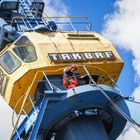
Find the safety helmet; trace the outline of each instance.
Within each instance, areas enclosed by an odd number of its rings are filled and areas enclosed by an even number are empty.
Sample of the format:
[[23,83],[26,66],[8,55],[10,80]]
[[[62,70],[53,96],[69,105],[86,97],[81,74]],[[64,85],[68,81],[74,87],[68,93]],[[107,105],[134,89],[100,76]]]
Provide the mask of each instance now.
[[72,69],[76,71],[77,69],[78,71],[78,64],[73,64],[72,67]]

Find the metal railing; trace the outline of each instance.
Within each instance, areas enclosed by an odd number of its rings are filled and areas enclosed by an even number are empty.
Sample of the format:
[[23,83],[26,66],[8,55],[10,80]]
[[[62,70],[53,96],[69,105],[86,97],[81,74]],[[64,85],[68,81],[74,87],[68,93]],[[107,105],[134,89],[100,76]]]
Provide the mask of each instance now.
[[[54,21],[54,23],[55,23],[57,27],[57,31],[61,31],[59,32],[66,31],[76,31],[74,32],[83,31],[91,31],[92,27],[92,24],[89,22],[87,17],[81,16],[65,16],[53,17],[43,16],[40,18],[38,18],[34,16],[31,18],[28,15],[24,16],[17,16],[13,17],[13,19],[11,21],[11,25],[12,25],[16,24],[17,28],[18,31],[20,32],[29,31],[27,30],[34,31],[34,27],[38,25],[43,25],[47,27],[48,26],[49,26],[48,22],[50,21]],[[20,26],[25,27],[25,29],[20,27]]]
[[[20,98],[16,104],[14,109],[13,111],[12,120],[13,130],[11,136],[11,140],[13,136],[16,133],[19,139],[21,139],[20,135],[18,131],[18,128],[20,124],[19,124],[21,117],[22,119],[28,118],[31,123],[33,127],[35,122],[36,121],[32,122],[32,121],[28,115],[27,111],[26,113],[26,108],[28,108],[31,104],[33,109],[35,111],[33,112],[39,113],[39,108],[36,108],[33,101],[34,97],[33,96],[33,100],[32,97],[30,95],[30,91],[32,90],[33,86],[35,83],[35,82],[39,82],[38,83],[42,81],[37,81],[36,78],[38,75],[38,74],[42,73],[42,75],[43,75],[45,79],[45,83],[46,81],[52,91],[56,90],[60,91],[60,89],[51,83],[46,74],[44,71],[40,71],[36,73],[31,84],[28,89],[27,92],[24,93]],[[18,115],[16,112],[16,110],[19,105],[19,102],[20,104],[22,100],[22,104]],[[17,119],[15,123],[15,113],[16,115],[16,119]],[[26,101],[29,100],[28,104],[26,104]],[[22,118],[23,115],[22,114],[26,115],[23,117],[25,118]]]
[[[26,93],[21,96],[21,98],[20,98],[15,106],[13,113],[12,120],[13,127],[13,131],[11,137],[11,139],[15,132],[20,140],[20,134],[19,136],[18,130],[20,119],[23,113],[27,118],[28,118],[32,124],[33,126],[34,124],[35,123],[31,121],[33,120],[30,120],[30,116],[29,118],[27,111],[26,113],[26,107],[27,109],[30,104],[31,104],[33,109],[37,112],[38,109],[35,108],[34,103],[31,96],[30,97],[30,92],[32,89],[35,82],[39,82],[38,83],[43,81],[47,82],[48,85],[52,91],[58,90],[58,91],[60,90],[61,92],[61,89],[55,85],[53,81],[57,81],[56,80],[63,84],[63,79],[49,79],[47,76],[45,71],[38,71],[35,75],[31,84],[28,89]],[[119,89],[116,83],[112,78],[108,76],[104,76],[104,81],[105,83],[107,79],[108,80],[110,81],[114,84],[115,88],[116,86],[118,91]],[[42,74],[43,75],[45,79],[41,81],[37,81],[36,78],[41,72]],[[19,104],[21,100],[23,100],[20,110],[18,115],[17,116],[16,110]],[[84,74],[80,74],[74,77],[78,79],[80,77],[86,75]],[[93,84],[97,85],[98,83],[99,82],[95,83],[95,81],[89,81],[88,85],[89,84]],[[17,121],[15,122],[14,123],[15,119],[15,113],[17,117]],[[27,105],[25,105],[25,104],[28,99],[29,99],[30,103],[29,101]],[[89,73],[85,73],[88,75],[89,77]],[[119,91],[121,96],[122,96],[121,92]],[[63,68],[59,69],[59,70],[63,70],[61,69]],[[91,72],[90,75],[92,75]],[[82,67],[83,69],[83,64]],[[100,74],[99,77],[101,76]],[[104,84],[103,82],[102,84]],[[79,84],[78,86],[80,86]]]
[[[20,98],[15,106],[12,117],[12,121],[13,129],[11,136],[11,140],[12,138],[13,134],[14,136],[15,131],[17,135],[20,140],[20,135],[19,135],[17,130],[18,128],[19,122],[22,114],[23,112],[26,116],[27,118],[28,116],[28,115],[25,110],[25,108],[27,108],[29,104],[30,103],[31,103],[34,109],[36,110],[34,106],[34,104],[30,96],[30,91],[31,91],[36,80],[36,78],[38,74],[38,72],[37,72],[34,77],[32,82],[27,91],[27,92],[24,93]],[[18,115],[17,116],[16,110],[19,104],[22,100],[23,100],[20,110]],[[14,123],[15,117],[14,119],[15,114],[14,116],[15,113],[17,117],[17,119],[16,123]],[[25,107],[25,104],[27,100],[28,98],[30,102],[28,103]]]

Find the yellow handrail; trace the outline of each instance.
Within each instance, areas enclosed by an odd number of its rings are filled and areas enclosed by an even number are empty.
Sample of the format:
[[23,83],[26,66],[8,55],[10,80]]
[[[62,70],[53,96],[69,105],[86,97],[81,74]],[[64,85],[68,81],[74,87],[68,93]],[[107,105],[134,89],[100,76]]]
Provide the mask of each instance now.
[[[30,86],[29,87],[25,94],[24,94],[24,96],[22,96],[22,98],[19,99],[20,100],[24,97],[24,99],[22,103],[20,111],[19,111],[19,116],[14,127],[10,139],[12,139],[12,137],[14,133],[17,128],[17,126],[22,113],[22,110],[23,110],[25,104],[27,99],[30,93],[30,91],[31,91],[32,87],[36,79],[36,78],[39,72],[36,73],[35,75],[34,78]],[[17,103],[14,109],[15,110],[19,102],[19,101]],[[24,96],[25,96],[25,97]]]
[[[47,74],[47,72],[52,73],[56,72],[61,71],[66,68],[70,66],[71,65],[67,65],[67,66],[60,68],[56,70],[50,70],[42,71],[38,71],[36,72],[32,82],[28,89],[25,93],[25,94],[22,95],[21,98],[20,98],[15,106],[14,110],[15,110],[19,103],[23,98],[24,96],[24,100],[23,101],[20,109],[18,118],[15,124],[15,125],[14,124],[13,122],[13,124],[14,126],[13,127],[14,127],[12,132],[11,137],[12,140],[12,137],[17,128],[19,120],[21,116],[22,112],[24,108],[24,106],[28,97],[29,97],[29,95],[34,83],[36,80],[37,75],[40,73],[42,73],[42,74],[46,72]],[[112,79],[108,72],[107,72],[101,68],[97,66],[93,66],[88,64],[84,64],[84,66],[91,67],[93,67],[105,73],[108,77],[108,78]],[[82,67],[83,67],[83,64],[78,65]],[[65,65],[60,65],[63,66]],[[114,84],[116,84],[115,82]]]

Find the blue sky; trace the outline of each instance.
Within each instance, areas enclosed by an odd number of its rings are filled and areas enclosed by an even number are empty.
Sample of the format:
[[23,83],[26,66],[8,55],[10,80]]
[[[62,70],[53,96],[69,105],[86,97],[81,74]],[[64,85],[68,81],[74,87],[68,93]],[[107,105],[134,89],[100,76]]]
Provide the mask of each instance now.
[[[102,32],[105,21],[104,17],[109,14],[113,13],[116,9],[115,10],[114,4],[115,0],[88,0],[84,1],[78,0],[63,0],[63,1],[69,8],[69,15],[81,16],[83,15],[88,17],[89,19],[93,24],[93,30],[94,30],[101,33]],[[123,49],[118,48],[117,44],[116,46],[118,51],[122,58],[125,63],[123,70],[120,77],[118,81],[118,85],[125,96],[127,96],[131,95],[136,85],[134,81],[134,70],[132,66],[132,62],[133,56],[131,52]]]
[[69,14],[73,15],[77,15],[81,16],[79,15],[87,16],[89,19],[93,24],[94,29],[99,32],[103,29],[102,28],[104,21],[104,16],[107,14],[112,13],[114,9],[113,8],[113,4],[115,0],[88,0],[84,1],[78,0],[63,0],[65,4],[67,4],[69,8]]

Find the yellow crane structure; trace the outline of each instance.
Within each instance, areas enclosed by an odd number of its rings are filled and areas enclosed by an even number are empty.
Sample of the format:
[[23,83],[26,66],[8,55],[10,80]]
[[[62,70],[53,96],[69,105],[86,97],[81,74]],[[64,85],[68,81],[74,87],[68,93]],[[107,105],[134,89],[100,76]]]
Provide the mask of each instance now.
[[[77,63],[79,66],[86,65],[90,73],[96,74],[100,75],[98,83],[113,86],[115,84],[111,81],[106,79],[106,77],[112,78],[116,82],[118,78],[123,67],[123,62],[112,43],[97,33],[95,32],[62,32],[56,31],[58,32],[49,32],[45,33],[29,32],[23,34],[16,40],[11,44],[7,46],[4,50],[0,52],[0,68],[2,77],[1,81],[4,82],[3,90],[1,86],[1,90],[3,91],[2,95],[9,105],[14,109],[16,104],[19,100],[28,90],[32,86],[29,94],[33,99],[36,92],[36,88],[38,83],[34,81],[39,81],[43,80],[44,74],[51,75],[63,75],[63,71],[64,67]],[[23,103],[24,97],[22,99],[16,108],[16,112],[18,113],[21,107],[22,101]],[[81,67],[78,72],[81,73],[85,73]],[[27,110],[30,111],[31,107],[28,107]],[[26,102],[28,103],[28,99]]]

